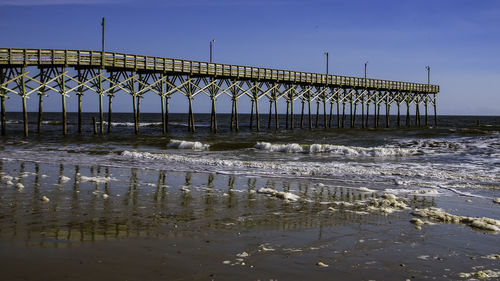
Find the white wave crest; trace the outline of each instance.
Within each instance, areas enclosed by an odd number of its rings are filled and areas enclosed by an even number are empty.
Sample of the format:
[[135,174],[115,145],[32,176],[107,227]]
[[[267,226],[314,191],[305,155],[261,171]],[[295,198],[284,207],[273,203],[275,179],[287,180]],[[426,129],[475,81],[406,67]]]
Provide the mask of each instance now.
[[415,140],[408,142],[402,144],[413,148],[426,149],[437,149],[441,150],[444,149],[455,150],[460,149],[464,149],[465,147],[464,143],[462,143],[455,141],[436,139],[428,139],[424,140]]
[[170,140],[170,142],[167,146],[171,148],[184,149],[201,150],[205,150],[209,148],[209,146],[208,144],[204,144],[200,142],[195,141],[195,142],[179,140]]
[[[113,122],[110,124],[114,127],[131,127],[135,126],[135,123],[133,122]],[[140,127],[153,127],[162,126],[162,122],[141,122],[137,125]],[[108,124],[108,122],[107,121],[103,121],[103,124],[107,126]]]
[[304,148],[300,146],[301,145],[295,143],[287,144],[274,144],[267,142],[258,142],[254,147],[261,150],[265,150],[273,152],[278,152],[297,153],[304,152]]
[[272,152],[302,153],[328,153],[347,156],[358,156],[381,157],[407,156],[421,153],[421,151],[416,149],[410,149],[394,147],[372,147],[366,148],[362,147],[348,146],[324,144],[301,145],[295,143],[287,144],[274,144],[267,142],[258,142],[255,146],[256,149],[264,150]]
[[409,149],[394,147],[372,147],[364,148],[366,147],[344,146],[340,145],[318,144],[314,144],[310,146],[309,151],[312,153],[330,153],[348,156],[360,156],[383,157],[406,156],[414,155],[422,152],[415,149]]

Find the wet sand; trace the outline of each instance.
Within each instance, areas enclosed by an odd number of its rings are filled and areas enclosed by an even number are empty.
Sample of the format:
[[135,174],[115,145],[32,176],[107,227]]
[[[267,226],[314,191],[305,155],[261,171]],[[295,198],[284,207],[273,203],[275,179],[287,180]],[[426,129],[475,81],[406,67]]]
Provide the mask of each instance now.
[[[500,240],[497,234],[463,224],[453,224],[431,221],[419,227],[409,221],[415,218],[411,211],[417,208],[444,207],[457,214],[464,212],[478,216],[498,217],[500,206],[485,200],[471,206],[461,196],[447,198],[444,203],[438,197],[410,195],[400,197],[409,207],[389,213],[361,207],[357,203],[384,199],[383,188],[371,186],[376,192],[362,192],[354,188],[336,186],[334,182],[273,178],[260,178],[191,172],[171,172],[139,169],[45,164],[13,161],[2,161],[2,177],[11,177],[12,185],[7,184],[8,178],[2,178],[0,185],[0,270],[3,280],[311,280],[466,280],[458,275],[463,272],[474,272],[484,269],[500,271],[500,260],[485,257],[500,252]],[[299,195],[300,200],[292,201],[257,192],[262,188],[270,188]]]

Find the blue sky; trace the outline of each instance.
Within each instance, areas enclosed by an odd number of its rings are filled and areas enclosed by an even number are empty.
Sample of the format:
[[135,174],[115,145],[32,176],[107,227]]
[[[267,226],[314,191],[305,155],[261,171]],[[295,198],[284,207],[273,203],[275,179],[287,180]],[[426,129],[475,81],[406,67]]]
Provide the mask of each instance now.
[[[0,46],[18,48],[46,48],[100,50],[100,24],[102,16],[106,16],[106,51],[209,61],[209,41],[215,38],[214,57],[215,62],[315,72],[325,72],[325,50],[330,53],[330,74],[363,76],[364,62],[368,61],[368,76],[374,78],[427,83],[426,64],[431,66],[431,83],[441,85],[438,101],[438,114],[500,115],[500,1],[428,0],[415,1],[403,0],[376,1],[360,0],[345,1],[223,0],[163,1],[141,0],[0,0]],[[130,111],[129,97],[114,103],[116,111]],[[143,111],[157,111],[156,100],[145,98]],[[59,111],[58,98],[48,98],[47,110]],[[20,110],[19,104],[8,101],[8,110]],[[209,107],[195,103],[195,109],[207,112]],[[36,98],[32,97],[28,106],[36,110]],[[87,99],[87,105],[92,106],[96,99]],[[229,106],[221,111],[231,110]]]

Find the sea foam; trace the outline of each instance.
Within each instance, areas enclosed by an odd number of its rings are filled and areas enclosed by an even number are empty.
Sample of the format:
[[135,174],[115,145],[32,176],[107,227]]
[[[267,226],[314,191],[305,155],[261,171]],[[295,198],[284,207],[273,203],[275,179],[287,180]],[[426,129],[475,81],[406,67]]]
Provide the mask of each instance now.
[[193,142],[189,141],[178,140],[172,139],[174,140],[170,140],[170,142],[168,145],[169,148],[185,149],[200,150],[205,150],[209,148],[209,146],[208,144],[204,144],[200,142],[196,141]]
[[349,146],[325,144],[300,145],[296,143],[284,144],[275,144],[267,142],[259,142],[254,146],[256,149],[274,152],[301,153],[327,153],[339,155],[357,157],[355,156],[370,157],[384,157],[407,156],[423,153],[417,149],[413,149],[394,147],[369,147],[367,148],[363,147]]

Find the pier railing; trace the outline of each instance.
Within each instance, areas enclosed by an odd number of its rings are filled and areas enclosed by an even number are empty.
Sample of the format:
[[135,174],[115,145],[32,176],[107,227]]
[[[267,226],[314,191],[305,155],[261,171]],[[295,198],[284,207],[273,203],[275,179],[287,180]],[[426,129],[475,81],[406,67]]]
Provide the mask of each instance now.
[[43,67],[60,66],[83,67],[128,70],[135,71],[140,70],[145,71],[184,74],[195,76],[208,76],[224,78],[245,79],[268,81],[273,81],[321,85],[333,87],[338,86],[345,87],[417,92],[428,93],[439,93],[439,85],[385,80],[314,73],[246,66],[204,62],[187,60],[106,52],[94,51],[49,49],[26,49],[0,48],[0,66],[36,66]]

